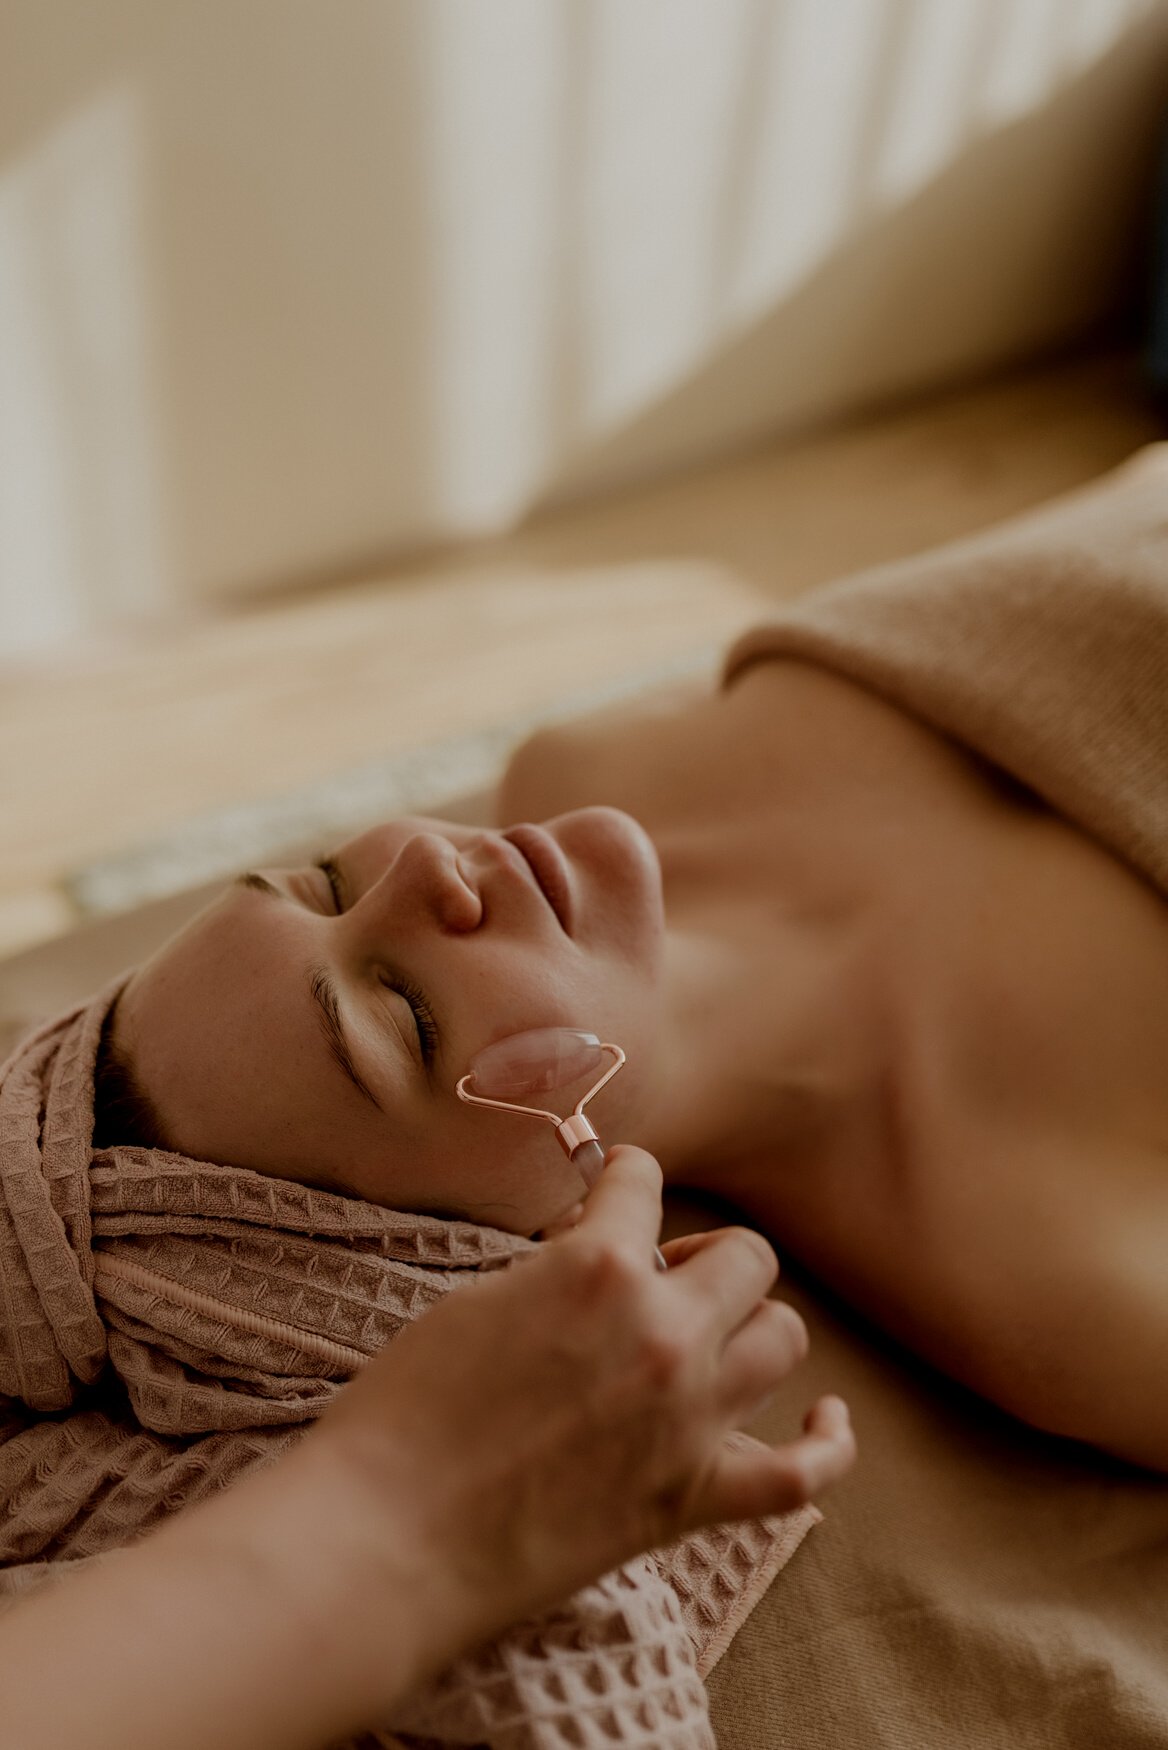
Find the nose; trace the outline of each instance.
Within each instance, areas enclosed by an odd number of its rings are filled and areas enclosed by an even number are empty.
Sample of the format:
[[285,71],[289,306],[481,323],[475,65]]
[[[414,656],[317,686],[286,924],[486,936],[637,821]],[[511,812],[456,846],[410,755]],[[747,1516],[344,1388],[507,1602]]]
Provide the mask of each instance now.
[[393,862],[364,898],[392,906],[394,918],[399,922],[407,915],[433,917],[444,930],[461,933],[477,929],[484,911],[478,890],[466,877],[455,846],[439,834],[424,832],[413,835],[399,850]]

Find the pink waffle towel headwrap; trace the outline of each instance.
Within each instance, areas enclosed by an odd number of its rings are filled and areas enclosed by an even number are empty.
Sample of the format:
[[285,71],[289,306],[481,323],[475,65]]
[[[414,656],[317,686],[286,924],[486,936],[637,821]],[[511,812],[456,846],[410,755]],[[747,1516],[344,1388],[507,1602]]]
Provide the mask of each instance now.
[[[0,1072],[0,1590],[12,1594],[45,1575],[45,1564],[93,1556],[127,1541],[286,1448],[371,1355],[437,1299],[532,1250],[534,1242],[470,1223],[400,1213],[289,1182],[150,1149],[92,1149],[94,1068],[104,1025],[124,979],[26,1038]],[[529,1750],[595,1745],[707,1750],[713,1744],[702,1678],[818,1516],[811,1509],[701,1533],[630,1563],[451,1667],[368,1743],[413,1739]]]

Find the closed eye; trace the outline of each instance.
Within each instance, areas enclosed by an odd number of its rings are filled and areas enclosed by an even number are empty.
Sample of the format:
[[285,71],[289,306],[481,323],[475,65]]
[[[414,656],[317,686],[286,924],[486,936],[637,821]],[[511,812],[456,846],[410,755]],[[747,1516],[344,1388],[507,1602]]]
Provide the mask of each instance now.
[[329,884],[335,910],[338,915],[344,911],[341,877],[339,867],[332,858],[324,858],[315,866],[324,873]]
[[[423,1061],[428,1069],[440,1048],[440,1036],[432,1012],[422,992],[411,982],[395,973],[384,980],[387,986],[406,1001],[413,1014]],[[345,910],[342,872],[334,859],[325,857],[315,865],[325,876],[328,882],[336,914],[341,915]]]

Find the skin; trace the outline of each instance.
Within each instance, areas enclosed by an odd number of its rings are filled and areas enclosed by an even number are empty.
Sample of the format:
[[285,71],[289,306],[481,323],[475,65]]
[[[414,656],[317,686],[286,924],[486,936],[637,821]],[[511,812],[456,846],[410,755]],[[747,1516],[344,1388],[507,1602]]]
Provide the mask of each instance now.
[[[396,819],[343,844],[333,853],[340,903],[320,869],[267,869],[262,874],[271,891],[235,883],[137,973],[120,1000],[116,1031],[174,1146],[193,1156],[314,1182],[394,1207],[471,1217],[516,1232],[533,1233],[579,1202],[584,1185],[547,1126],[483,1112],[456,1099],[453,1087],[480,1049],[513,1033],[541,1026],[586,1026],[625,1045],[631,1063],[605,1100],[606,1121],[625,1130],[643,1104],[660,1010],[664,924],[659,867],[651,843],[630,816],[593,807],[547,823],[571,863],[573,882],[572,935],[566,934],[520,855],[493,833],[423,818]],[[308,986],[317,968],[332,979],[363,1093],[338,1065]],[[427,1070],[411,1005],[391,987],[403,973],[422,993],[439,1026],[437,1062]]]
[[[859,1008],[850,941],[823,945],[817,916],[792,920],[784,1017],[790,1067],[775,1095],[774,1019],[740,994],[755,982],[753,932],[687,910],[678,928],[666,923],[660,859],[651,839],[631,813],[594,803],[542,822],[567,856],[572,888],[572,934],[567,936],[526,869],[497,833],[414,816],[389,822],[335,848],[341,911],[318,867],[256,871],[273,892],[237,882],[136,972],[119,1001],[114,1035],[161,1118],[167,1141],[184,1153],[325,1186],[395,1207],[472,1218],[523,1234],[545,1233],[572,1219],[585,1187],[547,1126],[465,1105],[453,1091],[477,1051],[508,1035],[541,1026],[584,1027],[623,1046],[628,1063],[588,1109],[602,1136],[637,1134],[678,1178],[686,1168],[749,1146],[779,1099],[783,1126],[805,1127],[817,1066],[852,1039],[858,1076],[867,1076],[863,1040],[875,1018]],[[336,1064],[308,986],[317,967],[335,981],[357,1071],[378,1105],[357,1089]],[[439,1023],[440,1056],[428,1076],[409,1004],[386,985],[403,973],[420,990]],[[594,1078],[587,1078],[542,1103],[565,1113]]]
[[[545,820],[568,854],[581,902],[581,941],[569,946],[537,909],[514,917],[472,897],[490,876],[490,835],[434,823],[392,822],[359,851],[374,893],[363,916],[458,1015],[457,1052],[431,1115],[433,1152],[412,1126],[377,1126],[357,1105],[325,1104],[318,1137],[306,1108],[325,1096],[306,1051],[251,1026],[266,989],[285,977],[286,943],[251,949],[280,925],[260,894],[235,893],[145,968],[123,998],[125,1042],[181,1147],[295,1177],[321,1174],[385,1202],[466,1211],[528,1233],[569,1220],[580,1189],[551,1136],[458,1104],[452,1086],[478,1043],[555,1018],[624,1045],[630,1062],[595,1104],[601,1134],[634,1136],[661,1161],[667,1182],[725,1199],[884,1328],[951,1375],[1033,1424],[1168,1470],[1168,1413],[1147,1400],[1168,1359],[1168,1171],[1168,908],[1131,870],[961,749],[873,695],[805,662],[757,663],[724,692],[680,692],[538,734],[515,754],[498,793],[498,821]],[[352,927],[306,895],[299,929],[340,942]],[[605,843],[637,844],[629,862],[597,850],[598,815]],[[296,1065],[281,1076],[271,1049]]]
[[[723,1197],[871,1319],[947,1373],[1038,1428],[1092,1442],[1137,1463],[1168,1471],[1168,1410],[1158,1386],[1168,1360],[1168,908],[1153,889],[1091,839],[963,749],[868,691],[809,663],[773,659],[750,667],[723,692],[689,691],[544,732],[518,751],[499,793],[500,815],[585,805],[599,795],[637,814],[659,853],[670,936],[710,944],[709,1004],[689,1017],[712,1054],[730,1037],[739,1055],[717,1071],[733,1098],[719,1109],[715,1086],[696,1115],[697,1153],[676,1129],[649,1132],[668,1179]],[[718,966],[751,1022],[749,1039],[734,1039],[735,1009],[719,999]],[[745,1142],[731,1133],[734,1106],[751,1112]]]
[[[661,1171],[643,1150],[617,1145],[576,1230],[468,1295],[449,1295],[369,1363],[289,1456],[169,1522],[151,1536],[18,1603],[0,1619],[0,1676],[6,1740],[30,1749],[82,1742],[93,1750],[309,1749],[385,1721],[400,1700],[466,1650],[648,1547],[660,1547],[704,1524],[787,1510],[805,1502],[848,1471],[856,1451],[844,1404],[825,1396],[806,1415],[803,1434],[777,1447],[731,1445],[726,1431],[749,1417],[806,1353],[807,1333],[792,1309],[765,1297],[778,1272],[774,1253],[755,1233],[733,1228],[670,1243],[667,1275],[652,1268],[651,1248],[661,1217]],[[69,1682],[60,1682],[60,1647],[70,1647]]]

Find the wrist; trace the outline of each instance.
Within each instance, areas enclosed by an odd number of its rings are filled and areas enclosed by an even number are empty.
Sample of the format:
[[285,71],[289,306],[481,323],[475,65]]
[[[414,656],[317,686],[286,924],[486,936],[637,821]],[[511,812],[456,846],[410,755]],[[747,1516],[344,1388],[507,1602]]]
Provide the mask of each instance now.
[[383,1723],[394,1704],[430,1679],[475,1638],[453,1603],[439,1560],[428,1551],[414,1521],[409,1498],[383,1486],[373,1489],[330,1442],[309,1438],[275,1464],[166,1528],[174,1556],[215,1573],[238,1618],[248,1623],[248,1644],[268,1644],[285,1702],[308,1741],[328,1741],[340,1734]]
[[303,1643],[315,1651],[317,1693],[331,1707],[341,1704],[351,1711],[344,1728],[377,1723],[397,1700],[423,1685],[484,1634],[481,1612],[444,1552],[414,1475],[379,1442],[376,1454],[365,1454],[361,1444],[310,1436],[273,1471],[254,1479],[257,1486],[273,1485],[268,1499],[256,1498],[247,1550],[279,1610],[294,1608]]
[[[0,1624],[0,1687],[8,1736],[33,1750],[81,1740],[99,1750],[149,1750],[162,1742],[176,1750],[307,1750],[389,1722],[396,1706],[474,1639],[445,1617],[441,1570],[411,1531],[408,1513],[371,1500],[323,1444],[308,1440],[277,1463],[175,1518],[132,1548],[113,1553],[58,1587],[46,1587]],[[43,1679],[47,1647],[71,1646],[72,1684],[47,1689]]]

